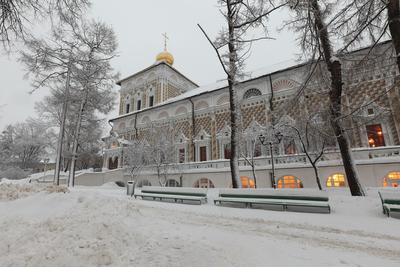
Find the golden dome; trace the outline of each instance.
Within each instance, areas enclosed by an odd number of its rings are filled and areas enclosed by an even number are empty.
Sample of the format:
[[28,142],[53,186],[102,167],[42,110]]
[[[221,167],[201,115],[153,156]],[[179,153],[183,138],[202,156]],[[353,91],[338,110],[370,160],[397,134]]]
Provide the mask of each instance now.
[[172,54],[165,50],[166,51],[164,51],[160,53],[156,56],[156,60],[157,62],[159,61],[163,61],[169,64],[169,65],[173,65],[174,61],[174,58]]

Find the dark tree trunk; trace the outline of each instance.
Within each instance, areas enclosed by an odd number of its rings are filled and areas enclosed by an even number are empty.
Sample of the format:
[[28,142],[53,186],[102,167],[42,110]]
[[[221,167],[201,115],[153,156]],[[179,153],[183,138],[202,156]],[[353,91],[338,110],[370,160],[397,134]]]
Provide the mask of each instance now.
[[240,108],[237,103],[237,96],[235,87],[237,67],[236,69],[237,53],[235,45],[234,26],[234,16],[231,3],[227,1],[228,32],[229,36],[228,46],[229,52],[229,69],[228,82],[229,94],[230,106],[231,140],[231,151],[230,164],[232,183],[232,188],[240,188],[241,186],[239,171],[239,138],[238,131],[240,118],[239,117]]
[[322,53],[328,69],[331,75],[331,86],[329,95],[330,101],[330,122],[337,140],[342,158],[343,164],[350,189],[352,196],[365,196],[364,192],[360,183],[358,177],[354,162],[352,159],[350,147],[345,130],[343,129],[339,120],[341,115],[341,100],[343,85],[341,64],[339,59],[333,58],[333,53],[331,43],[327,29],[322,17],[319,5],[317,0],[313,0],[312,4],[317,32],[321,47]]
[[388,4],[387,5],[388,16],[389,28],[392,39],[392,42],[395,49],[396,55],[396,61],[399,71],[400,69],[400,5],[398,0],[389,0]]
[[314,170],[316,180],[319,190],[322,190],[322,187],[319,176],[318,169],[315,163],[311,163]]

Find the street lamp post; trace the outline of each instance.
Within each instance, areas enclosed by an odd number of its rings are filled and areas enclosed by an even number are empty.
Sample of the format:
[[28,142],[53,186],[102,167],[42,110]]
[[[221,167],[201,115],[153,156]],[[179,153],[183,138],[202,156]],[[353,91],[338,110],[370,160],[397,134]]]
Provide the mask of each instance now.
[[273,134],[269,137],[272,137],[268,140],[266,136],[262,134],[259,135],[259,139],[262,145],[265,146],[269,145],[271,160],[272,173],[271,178],[271,184],[274,189],[276,188],[275,175],[275,170],[273,152],[273,146],[279,144],[281,141],[283,136],[280,132],[276,132],[276,134],[273,129]]

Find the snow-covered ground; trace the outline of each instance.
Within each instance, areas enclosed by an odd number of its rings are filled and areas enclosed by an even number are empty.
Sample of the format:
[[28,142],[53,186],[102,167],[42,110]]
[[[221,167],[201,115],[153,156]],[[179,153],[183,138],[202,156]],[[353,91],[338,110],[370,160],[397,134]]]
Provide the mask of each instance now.
[[[375,190],[370,190],[367,198],[352,198],[342,191],[330,192],[330,202],[333,208],[332,214],[312,214],[217,207],[211,204],[198,206],[136,200],[125,195],[125,189],[110,184],[100,187],[79,187],[65,193],[53,193],[58,190],[35,189],[15,200],[6,198],[0,199],[0,266],[205,266],[400,266],[400,220],[386,218],[381,211],[381,206]],[[21,185],[0,185],[0,191],[10,190]]]

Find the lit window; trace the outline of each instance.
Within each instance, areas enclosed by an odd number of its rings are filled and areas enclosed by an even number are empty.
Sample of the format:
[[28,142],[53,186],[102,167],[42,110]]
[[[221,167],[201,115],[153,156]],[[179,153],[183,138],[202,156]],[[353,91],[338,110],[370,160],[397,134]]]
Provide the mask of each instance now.
[[197,188],[213,188],[215,187],[211,180],[210,180],[206,178],[202,178],[198,180],[194,183],[194,187]]
[[242,188],[255,188],[255,184],[254,179],[252,179],[246,176],[242,176],[241,175],[240,180],[241,178]]
[[384,176],[383,186],[386,187],[399,187],[400,185],[400,172],[390,172],[385,178]]
[[367,133],[369,146],[372,147],[376,147],[385,146],[385,143],[382,128],[381,124],[373,124],[375,125],[370,125],[366,126]]
[[281,177],[278,181],[277,187],[280,188],[303,188],[303,184],[302,184],[301,180],[294,176],[288,175]]
[[342,174],[336,173],[338,174],[333,174],[333,175],[328,177],[326,184],[327,187],[345,187],[345,176]]

